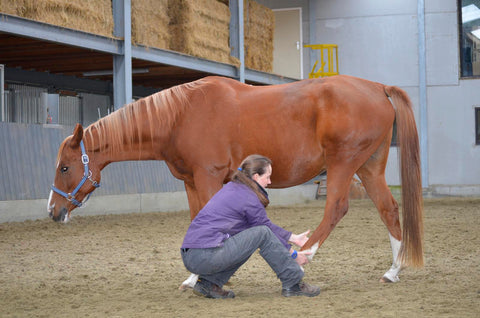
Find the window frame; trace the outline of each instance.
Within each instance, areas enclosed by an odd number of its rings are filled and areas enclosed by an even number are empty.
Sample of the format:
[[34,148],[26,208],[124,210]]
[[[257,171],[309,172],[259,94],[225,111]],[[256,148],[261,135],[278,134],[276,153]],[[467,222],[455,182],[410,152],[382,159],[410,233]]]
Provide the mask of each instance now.
[[461,79],[480,79],[480,74],[474,75],[466,75],[468,76],[463,75],[464,65],[465,64],[463,56],[463,45],[464,37],[462,17],[462,1],[464,0],[457,0],[457,6],[458,28],[458,38],[459,66],[458,71],[460,80]]
[[480,106],[474,106],[475,127],[475,145],[479,145],[480,147]]

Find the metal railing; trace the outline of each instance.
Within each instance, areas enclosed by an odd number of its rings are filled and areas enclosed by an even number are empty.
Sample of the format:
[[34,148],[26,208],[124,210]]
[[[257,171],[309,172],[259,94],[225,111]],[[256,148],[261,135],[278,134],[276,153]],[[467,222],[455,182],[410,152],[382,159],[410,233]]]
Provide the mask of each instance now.
[[[304,45],[304,47],[309,48],[320,51],[320,59],[316,61],[310,73],[309,74],[309,78],[316,78],[320,77],[337,75],[339,74],[338,61],[338,46],[335,44],[311,44],[309,45]],[[315,70],[320,60],[320,66],[317,72]]]

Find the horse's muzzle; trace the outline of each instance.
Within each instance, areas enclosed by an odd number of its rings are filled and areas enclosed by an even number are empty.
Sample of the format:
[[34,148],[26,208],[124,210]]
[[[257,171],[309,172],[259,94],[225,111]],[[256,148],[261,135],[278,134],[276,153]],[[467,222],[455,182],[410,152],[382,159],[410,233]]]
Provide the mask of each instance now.
[[49,213],[49,216],[56,222],[61,222],[65,223],[68,222],[68,210],[65,208],[61,208],[57,216],[54,216],[52,212]]

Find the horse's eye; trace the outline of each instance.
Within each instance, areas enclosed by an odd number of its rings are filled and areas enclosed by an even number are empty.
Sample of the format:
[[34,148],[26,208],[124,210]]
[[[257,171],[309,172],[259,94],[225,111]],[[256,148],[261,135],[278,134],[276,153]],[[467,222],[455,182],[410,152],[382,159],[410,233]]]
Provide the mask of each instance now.
[[62,173],[66,173],[68,171],[68,167],[62,167],[61,170]]

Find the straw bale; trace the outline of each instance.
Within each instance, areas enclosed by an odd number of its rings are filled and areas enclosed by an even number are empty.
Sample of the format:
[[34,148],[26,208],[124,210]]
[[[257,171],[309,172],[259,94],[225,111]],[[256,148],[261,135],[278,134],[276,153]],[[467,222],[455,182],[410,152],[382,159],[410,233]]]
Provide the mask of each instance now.
[[171,35],[170,49],[176,51],[203,58],[220,62],[234,64],[238,64],[238,60],[236,60],[230,56],[229,37],[230,12],[228,6],[215,0],[169,0],[170,27]]
[[163,49],[169,49],[170,38],[169,25],[170,19],[168,13],[168,0],[132,0],[132,10],[131,14],[132,26],[132,42],[136,44]]
[[[105,36],[109,37],[113,37],[113,17],[111,0],[1,0],[1,11],[6,13],[41,22]],[[6,12],[4,8],[11,11]]]
[[23,0],[18,1],[10,0],[0,0],[0,12],[11,15],[14,15],[19,16],[18,12],[21,12],[23,5]]
[[275,18],[272,10],[252,0],[248,0],[244,2],[244,29],[245,37],[244,41],[245,51],[245,67],[271,73],[273,69],[273,38],[275,23]]

